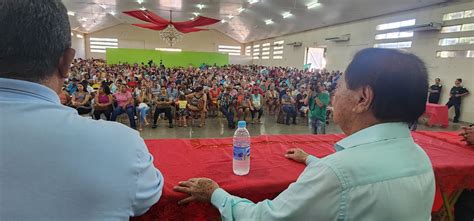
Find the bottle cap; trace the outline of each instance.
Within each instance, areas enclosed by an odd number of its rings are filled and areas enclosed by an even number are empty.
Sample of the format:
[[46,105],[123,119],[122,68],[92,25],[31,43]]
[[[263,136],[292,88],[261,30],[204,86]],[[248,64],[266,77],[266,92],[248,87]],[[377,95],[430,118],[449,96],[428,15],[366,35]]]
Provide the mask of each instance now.
[[246,126],[246,121],[239,121],[238,124],[238,128],[245,128]]

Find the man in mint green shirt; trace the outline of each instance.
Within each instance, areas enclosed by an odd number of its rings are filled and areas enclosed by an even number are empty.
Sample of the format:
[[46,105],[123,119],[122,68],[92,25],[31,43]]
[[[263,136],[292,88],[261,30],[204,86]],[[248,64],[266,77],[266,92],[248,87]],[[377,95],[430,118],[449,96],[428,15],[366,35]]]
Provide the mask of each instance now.
[[329,105],[330,99],[329,93],[326,90],[326,86],[323,84],[319,84],[314,88],[317,92],[309,91],[305,102],[309,107],[309,115],[310,123],[312,130],[313,134],[325,134],[326,121],[327,113],[327,106]]
[[338,221],[429,221],[435,192],[435,182],[433,170],[429,159],[426,154],[414,141],[406,123],[413,121],[423,114],[427,97],[428,75],[424,63],[415,55],[392,49],[368,48],[357,53],[338,83],[333,102],[334,108],[334,120],[348,136],[334,145],[336,153],[320,159],[309,155],[300,149],[289,149],[285,155],[288,159],[307,164],[306,168],[296,181],[274,199],[255,203],[228,193],[211,180],[206,178],[195,178],[179,183],[174,190],[190,194],[188,198],[183,199],[179,203],[195,201],[211,202],[220,212],[223,220],[303,220]]

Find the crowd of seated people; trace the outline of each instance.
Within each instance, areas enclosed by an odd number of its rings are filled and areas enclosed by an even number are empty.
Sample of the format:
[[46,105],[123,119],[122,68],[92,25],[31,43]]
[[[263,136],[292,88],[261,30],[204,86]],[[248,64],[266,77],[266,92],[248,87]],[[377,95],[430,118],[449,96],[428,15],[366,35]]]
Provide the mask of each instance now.
[[[297,115],[312,125],[317,121],[314,112],[323,113],[318,108],[323,108],[326,116],[326,109],[330,106],[329,97],[342,73],[338,71],[329,72],[325,70],[300,70],[293,68],[259,66],[255,65],[229,65],[221,67],[203,65],[198,68],[192,67],[166,68],[162,65],[157,66],[153,64],[119,64],[107,65],[104,60],[96,59],[75,59],[71,67],[70,77],[59,94],[62,104],[73,107],[82,115],[89,114],[99,120],[103,114],[106,120],[116,121],[119,115],[127,114],[131,128],[142,130],[146,126],[157,128],[159,118],[167,119],[170,129],[174,126],[174,119],[179,127],[186,127],[197,122],[199,127],[205,125],[206,118],[221,115],[227,119],[229,128],[235,128],[236,121],[243,120],[253,123],[261,123],[261,117],[266,113],[271,116],[284,119],[279,123],[288,124],[296,124]],[[318,120],[319,126],[326,123],[326,117]],[[325,94],[326,100],[320,101],[321,94]],[[152,122],[151,126],[147,117],[152,117]]]

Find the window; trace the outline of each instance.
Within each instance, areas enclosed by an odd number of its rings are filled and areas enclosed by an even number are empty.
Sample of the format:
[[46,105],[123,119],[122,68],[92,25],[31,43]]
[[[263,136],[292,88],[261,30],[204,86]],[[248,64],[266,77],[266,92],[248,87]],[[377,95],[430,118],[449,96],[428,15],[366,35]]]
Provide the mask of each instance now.
[[413,37],[414,33],[412,32],[390,32],[392,33],[377,34],[375,37],[376,40],[389,39],[406,38]]
[[262,59],[267,60],[269,59],[269,56],[262,56]]
[[219,45],[218,48],[218,52],[230,54],[228,55],[241,55],[241,46],[233,46],[223,45]]
[[261,45],[263,46],[261,47],[269,47],[270,45],[270,43],[266,43]]
[[458,12],[448,13],[443,15],[443,21],[446,21],[460,19],[474,17],[474,9],[472,10],[462,11]]
[[446,26],[441,29],[441,33],[446,33],[461,32],[470,31],[474,31],[474,23],[466,23],[468,24],[456,25],[450,26]]
[[453,50],[449,51],[437,51],[436,53],[436,57],[441,58],[458,58],[456,57],[465,58],[474,58],[474,50]]
[[106,49],[109,48],[118,48],[118,39],[114,38],[94,38],[92,37],[88,40],[90,40],[90,52],[97,53],[106,53]]
[[284,40],[279,40],[281,41],[277,41],[273,42],[273,59],[283,59],[283,56],[282,56],[284,52],[283,50],[284,48]]
[[271,53],[268,51],[260,53],[263,55],[269,55]]
[[259,58],[259,56],[254,56],[253,59],[258,60]]
[[409,19],[411,20],[407,20],[396,22],[388,23],[377,25],[376,30],[385,30],[394,29],[402,27],[412,26],[415,25],[416,21],[416,19]]
[[248,56],[250,56],[252,51],[251,50],[251,46],[247,46],[245,51],[245,55]]
[[408,41],[404,42],[400,42],[386,43],[375,44],[374,47],[377,48],[386,48],[397,49],[406,48],[410,48],[412,44],[412,41]]
[[474,44],[474,37],[460,37],[458,38],[444,38],[439,40],[439,45],[442,46],[458,45],[473,44]]

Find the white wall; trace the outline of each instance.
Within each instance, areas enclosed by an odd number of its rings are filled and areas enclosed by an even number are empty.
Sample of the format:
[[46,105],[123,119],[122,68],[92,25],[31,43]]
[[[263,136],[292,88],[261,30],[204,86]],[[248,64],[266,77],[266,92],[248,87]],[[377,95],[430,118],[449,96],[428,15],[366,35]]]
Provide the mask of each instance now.
[[[302,68],[304,63],[305,50],[309,47],[327,47],[327,52],[326,57],[328,70],[344,70],[356,52],[361,49],[371,47],[376,43],[385,41],[376,41],[374,37],[376,33],[375,29],[377,25],[385,23],[409,19],[416,18],[416,24],[422,24],[432,22],[442,22],[442,18],[443,14],[453,12],[474,9],[474,0],[473,2],[455,3],[440,5],[384,16],[328,27],[256,42],[244,45],[261,44],[280,40],[284,40],[285,44],[293,42],[303,42],[303,47],[295,47],[284,45],[284,60],[254,60],[253,63],[258,64],[274,66],[286,66]],[[464,81],[464,86],[472,92],[472,95],[464,98],[462,108],[461,121],[474,122],[474,58],[454,58],[446,59],[436,58],[436,50],[474,50],[474,44],[459,46],[438,46],[438,42],[440,38],[452,37],[465,37],[474,36],[474,31],[458,33],[442,34],[436,31],[429,32],[415,32],[412,45],[408,50],[422,58],[425,62],[429,70],[431,80],[437,77],[441,79],[444,86],[441,101],[443,103],[447,102],[449,95],[449,90],[453,86],[455,78],[462,78]],[[347,42],[332,43],[324,41],[325,38],[338,36],[351,33],[351,39]],[[465,23],[474,23],[474,18],[448,21],[444,25],[449,25]],[[451,109],[451,115],[455,112]]]
[[[163,42],[159,36],[159,31],[155,31],[137,27],[127,24],[122,24],[87,35],[86,40],[86,58],[101,58],[105,59],[105,53],[91,53],[89,49],[89,37],[112,38],[118,38],[119,48],[133,48],[146,49],[165,48],[169,48],[168,43]],[[176,44],[175,48],[180,48],[184,51],[215,52],[217,52],[219,45],[242,46],[242,44],[216,30],[208,30],[199,32],[184,34],[182,41]]]
[[[73,36],[71,36],[71,47],[76,50],[75,58],[85,58],[85,42],[84,35],[80,33],[73,32]],[[76,37],[78,36],[78,34],[83,36],[83,38]]]

